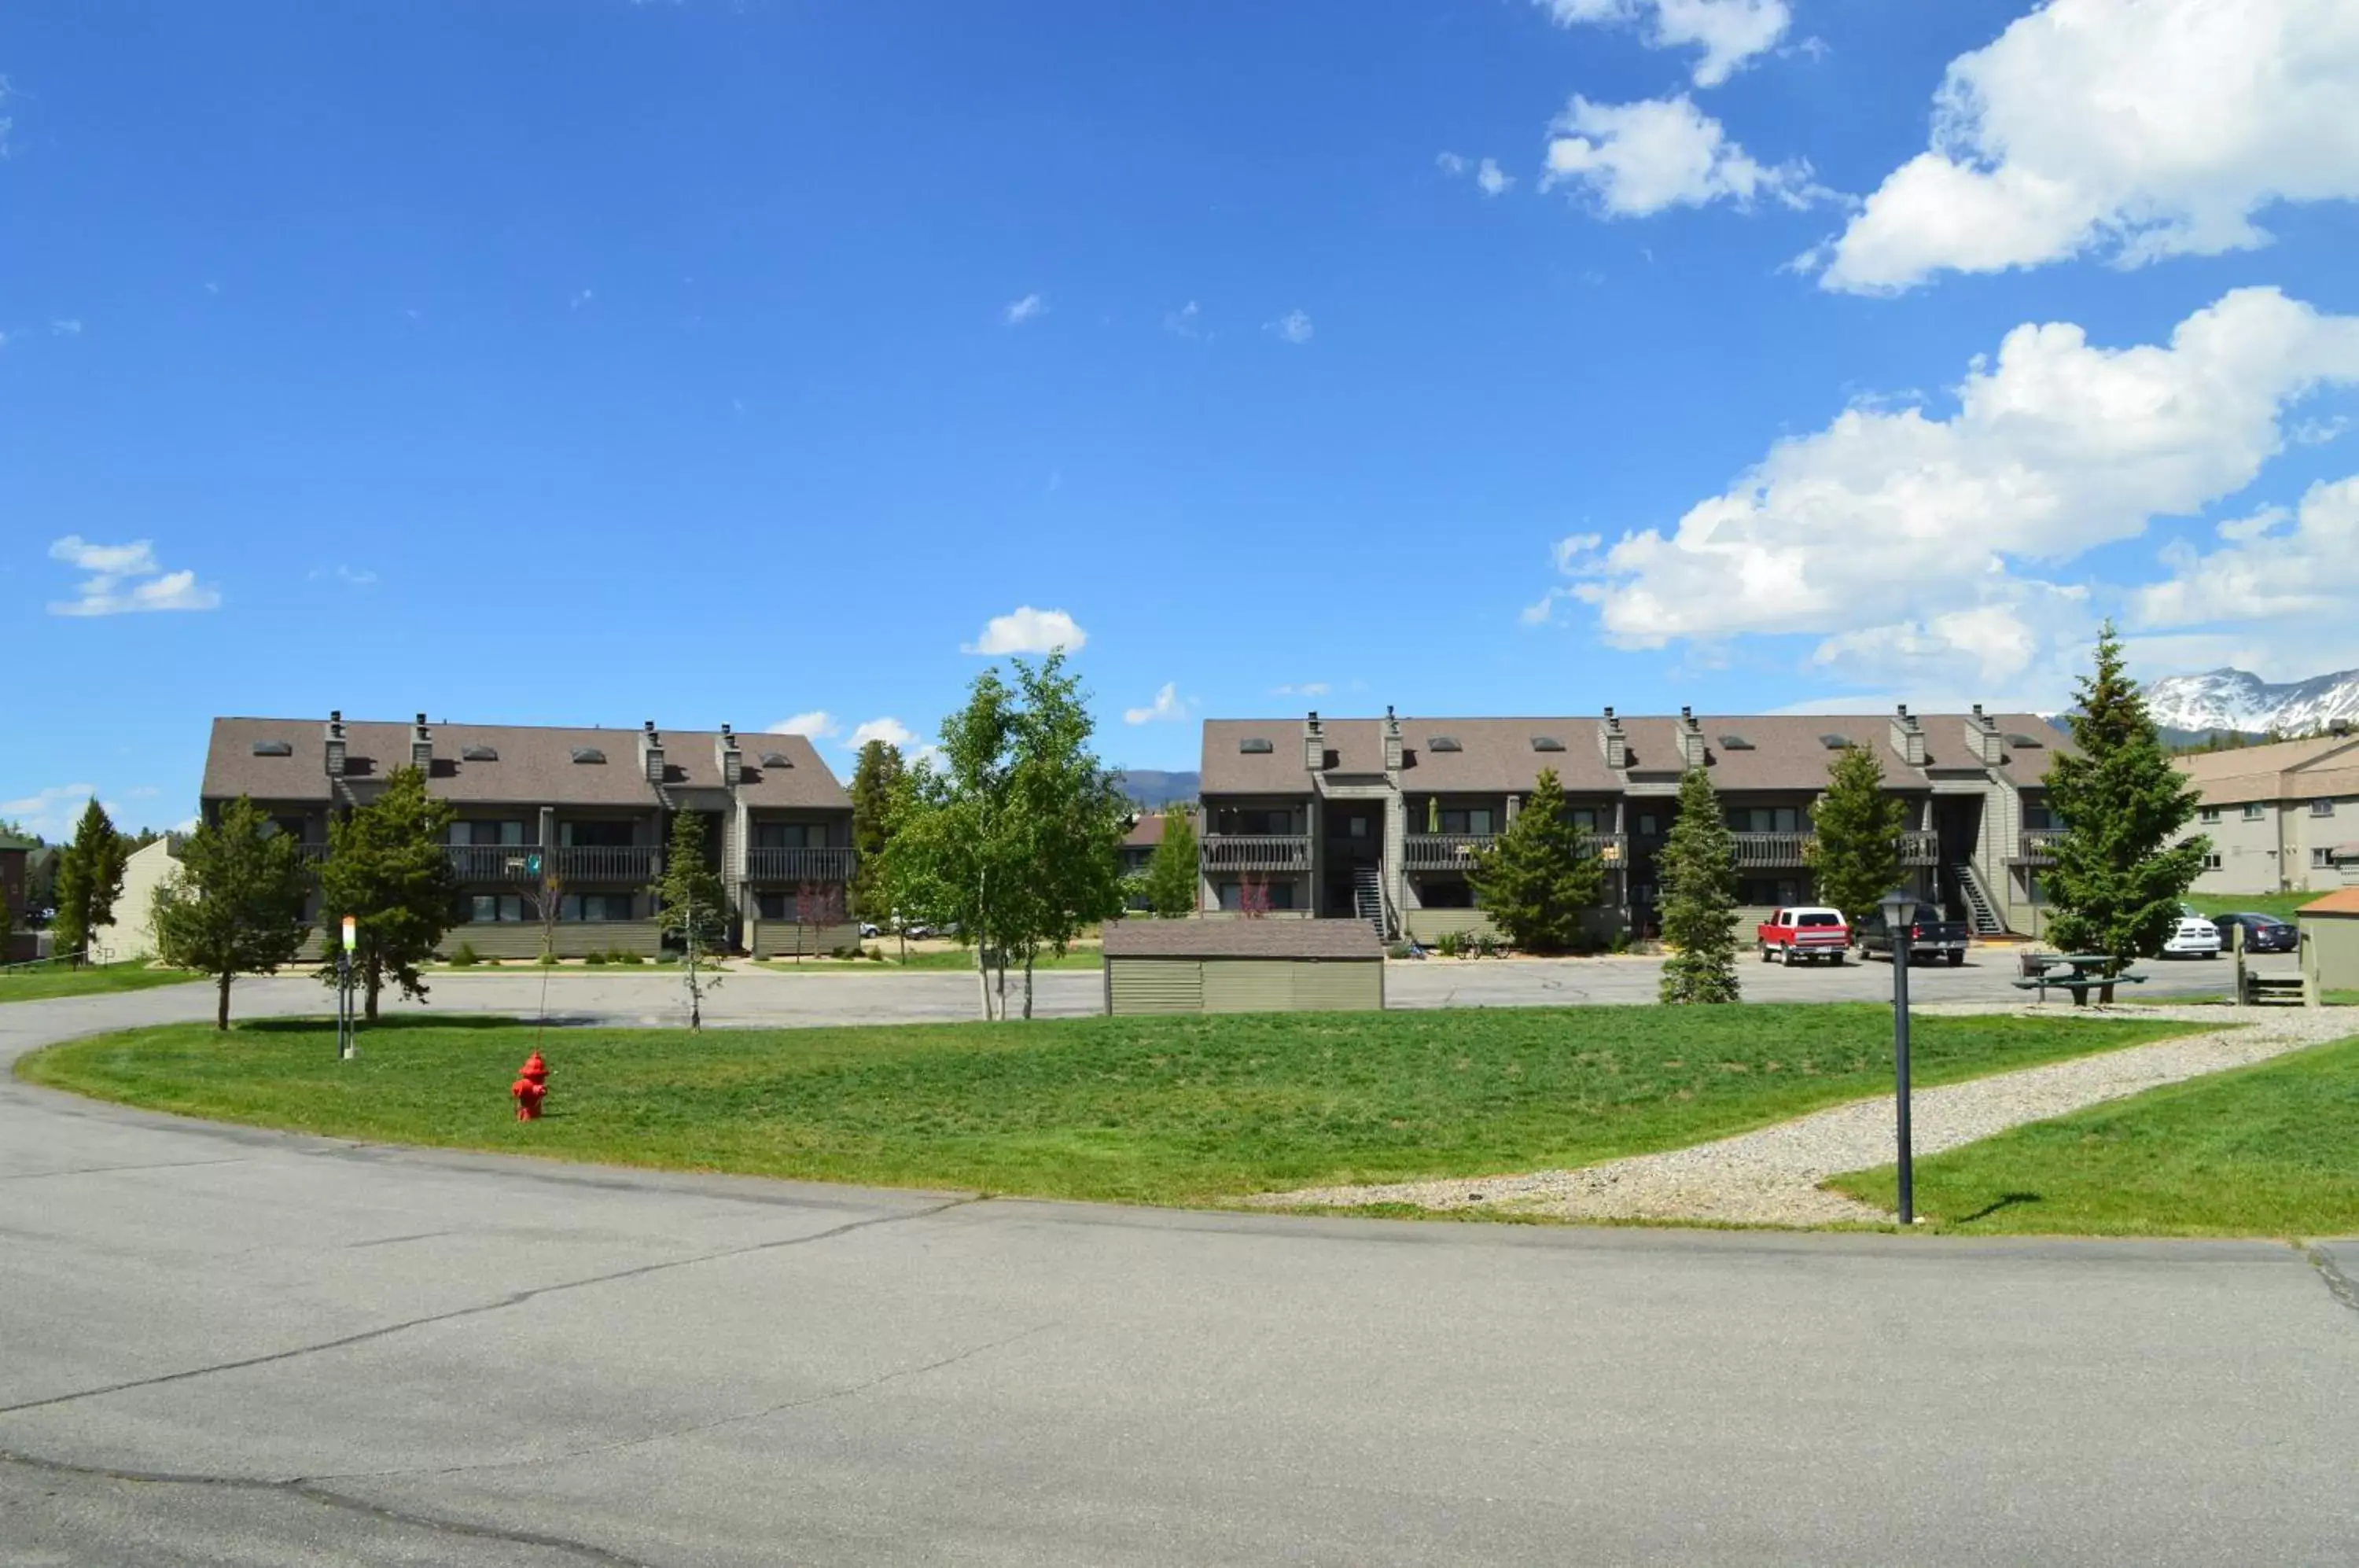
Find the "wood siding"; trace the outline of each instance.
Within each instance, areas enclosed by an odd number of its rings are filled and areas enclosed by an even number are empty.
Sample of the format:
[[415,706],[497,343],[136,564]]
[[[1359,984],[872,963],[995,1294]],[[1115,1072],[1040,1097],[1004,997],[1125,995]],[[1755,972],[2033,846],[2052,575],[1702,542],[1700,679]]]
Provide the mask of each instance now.
[[1380,1010],[1384,1004],[1383,964],[1374,960],[1256,959],[1203,959],[1117,957],[1107,962],[1109,1009],[1115,1014],[1218,1013]]
[[1222,959],[1203,961],[1202,1008],[1209,1013],[1290,1011],[1294,1007],[1292,973],[1297,961],[1265,959]]
[[793,921],[754,920],[746,921],[746,946],[754,957],[795,956],[799,951],[805,956],[822,956],[837,951],[859,948],[861,940],[857,924],[850,922],[822,926],[805,925],[799,927]]
[[[554,931],[554,951],[560,958],[575,958],[617,951],[634,952],[650,959],[661,953],[660,929],[655,920],[593,922],[560,922]],[[484,921],[455,925],[444,938],[440,948],[445,957],[464,944],[482,957],[536,960],[542,951],[542,927],[534,921]]]
[[1108,960],[1106,967],[1110,1012],[1119,1015],[1194,1013],[1203,1010],[1203,965],[1198,960],[1164,958],[1121,958]]

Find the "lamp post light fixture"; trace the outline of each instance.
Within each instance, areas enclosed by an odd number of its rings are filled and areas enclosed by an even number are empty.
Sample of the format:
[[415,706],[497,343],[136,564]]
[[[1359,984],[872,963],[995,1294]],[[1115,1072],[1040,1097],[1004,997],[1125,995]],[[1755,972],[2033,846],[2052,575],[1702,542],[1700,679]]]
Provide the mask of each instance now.
[[1913,1225],[1913,1164],[1910,1105],[1908,957],[1919,905],[1914,894],[1897,888],[1883,897],[1878,905],[1891,943],[1895,1029],[1898,1219],[1904,1228]]

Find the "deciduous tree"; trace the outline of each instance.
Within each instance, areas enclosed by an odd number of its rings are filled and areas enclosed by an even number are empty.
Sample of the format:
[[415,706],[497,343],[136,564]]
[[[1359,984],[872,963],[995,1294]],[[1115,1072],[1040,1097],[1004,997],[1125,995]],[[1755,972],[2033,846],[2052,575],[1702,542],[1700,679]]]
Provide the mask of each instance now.
[[277,831],[267,815],[243,796],[223,808],[218,823],[201,827],[181,844],[178,873],[157,888],[152,915],[161,956],[167,963],[212,975],[218,985],[217,1029],[228,1029],[232,982],[239,974],[270,974],[297,959],[310,930],[302,917],[311,878],[295,839]]
[[1603,899],[1603,874],[1591,834],[1572,821],[1557,772],[1543,768],[1519,812],[1493,841],[1472,856],[1469,878],[1484,909],[1515,947],[1535,953],[1560,953],[1573,950],[1582,942],[1584,916]]
[[1145,868],[1144,889],[1149,909],[1160,919],[1179,918],[1196,913],[1199,908],[1199,847],[1191,811],[1175,804],[1163,812],[1162,836]]
[[2096,643],[2093,670],[2078,682],[2076,710],[2067,718],[2078,755],[2058,753],[2045,776],[2049,805],[2063,824],[2044,883],[2053,905],[2052,938],[2068,950],[2108,953],[2122,960],[2158,953],[2180,915],[2180,900],[2201,870],[2210,842],[2200,834],[2175,844],[2169,841],[2196,816],[2201,793],[2170,764],[2138,687],[2127,679],[2122,643],[2109,621]]
[[61,955],[84,953],[94,933],[110,922],[125,876],[125,847],[106,811],[93,797],[85,807],[71,841],[59,852],[55,880],[54,952]]
[[1719,1004],[1740,999],[1736,961],[1734,842],[1706,770],[1691,768],[1682,779],[1677,817],[1656,860],[1663,940],[1673,949],[1664,963],[1659,987],[1659,999],[1666,1004]]
[[1875,909],[1878,899],[1899,884],[1906,802],[1883,789],[1884,774],[1878,756],[1869,747],[1847,745],[1830,762],[1828,786],[1810,809],[1814,832],[1808,852],[1820,902],[1841,911],[1854,928]]
[[[423,1001],[429,990],[419,971],[456,922],[460,888],[445,845],[454,810],[427,790],[425,775],[414,767],[393,771],[379,797],[329,823],[329,856],[320,872],[321,929],[334,935],[347,914],[355,920],[356,945],[351,960],[364,996],[364,1017],[372,1022],[378,1018],[380,995],[388,978],[409,998]],[[331,985],[339,981],[339,967],[332,957],[319,974]]]

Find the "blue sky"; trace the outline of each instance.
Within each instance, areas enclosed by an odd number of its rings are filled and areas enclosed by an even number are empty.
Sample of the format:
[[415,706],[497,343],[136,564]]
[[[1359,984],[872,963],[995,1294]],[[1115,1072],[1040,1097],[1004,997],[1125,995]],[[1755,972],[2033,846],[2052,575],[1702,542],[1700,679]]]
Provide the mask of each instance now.
[[2359,7],[2310,0],[1389,0],[1385,4],[431,3],[173,6],[82,0],[0,14],[0,597],[20,673],[1,701],[0,813],[55,826],[88,790],[158,826],[189,813],[214,713],[810,728],[836,759],[861,732],[926,738],[992,649],[1073,642],[1115,763],[1192,767],[1200,716],[1299,711],[1580,712],[2060,702],[2098,617],[2119,616],[2150,676],[2234,660],[2277,680],[2359,662]]

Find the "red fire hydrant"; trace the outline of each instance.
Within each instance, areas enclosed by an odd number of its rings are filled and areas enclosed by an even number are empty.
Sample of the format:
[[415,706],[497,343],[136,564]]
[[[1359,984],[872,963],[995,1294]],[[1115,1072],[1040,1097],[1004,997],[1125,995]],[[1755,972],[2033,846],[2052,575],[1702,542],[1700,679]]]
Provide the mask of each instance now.
[[548,1067],[539,1052],[536,1049],[523,1065],[518,1079],[512,1084],[510,1092],[516,1104],[516,1120],[529,1120],[540,1118],[542,1103],[547,1092]]

